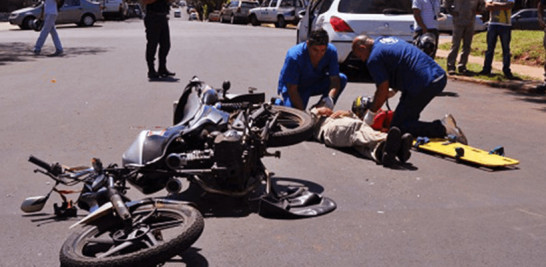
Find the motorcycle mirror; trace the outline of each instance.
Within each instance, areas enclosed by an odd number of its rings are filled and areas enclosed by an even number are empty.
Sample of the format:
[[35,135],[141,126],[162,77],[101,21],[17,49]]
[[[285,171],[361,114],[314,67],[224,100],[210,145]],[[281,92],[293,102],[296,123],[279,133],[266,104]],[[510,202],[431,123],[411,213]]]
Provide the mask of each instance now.
[[231,85],[230,82],[231,81],[225,80],[222,85],[222,87],[224,91],[228,91],[229,90]]
[[49,195],[47,196],[37,196],[26,198],[23,202],[21,206],[21,210],[27,213],[37,212],[42,210],[49,197]]

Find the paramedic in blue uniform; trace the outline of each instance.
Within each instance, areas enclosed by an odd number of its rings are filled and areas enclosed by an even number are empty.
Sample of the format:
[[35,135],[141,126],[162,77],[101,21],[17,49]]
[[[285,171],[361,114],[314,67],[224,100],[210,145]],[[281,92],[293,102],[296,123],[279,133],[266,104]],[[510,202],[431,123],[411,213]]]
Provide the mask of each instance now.
[[411,44],[395,37],[381,37],[374,39],[362,34],[354,39],[352,45],[353,53],[367,64],[368,69],[376,85],[376,89],[372,105],[366,114],[364,119],[367,124],[371,125],[376,112],[382,107],[389,95],[389,88],[402,92],[399,102],[395,110],[391,125],[399,128],[402,133],[410,133],[415,137],[421,136],[442,138],[452,133],[461,141],[467,142],[451,115],[443,120],[436,120],[432,122],[424,122],[419,120],[420,114],[433,98],[443,91],[447,82],[446,72],[430,57]]
[[327,32],[322,29],[311,31],[308,41],[299,44],[289,49],[286,55],[285,61],[280,73],[278,85],[278,93],[283,99],[285,106],[293,107],[302,110],[306,109],[311,96],[321,95],[321,104],[332,109],[335,103],[347,83],[347,77],[343,74],[339,72],[339,67],[337,53],[337,49],[329,41]]

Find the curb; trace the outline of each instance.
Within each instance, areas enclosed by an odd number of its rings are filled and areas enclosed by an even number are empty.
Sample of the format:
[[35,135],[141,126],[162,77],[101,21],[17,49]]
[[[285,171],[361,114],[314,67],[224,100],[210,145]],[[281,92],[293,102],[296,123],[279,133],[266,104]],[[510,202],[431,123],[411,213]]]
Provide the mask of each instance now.
[[462,81],[475,83],[495,88],[499,88],[508,89],[514,91],[518,93],[533,94],[541,94],[537,91],[536,87],[543,82],[529,80],[515,81],[494,81],[478,79],[470,77],[457,75],[448,75],[449,79],[457,81]]

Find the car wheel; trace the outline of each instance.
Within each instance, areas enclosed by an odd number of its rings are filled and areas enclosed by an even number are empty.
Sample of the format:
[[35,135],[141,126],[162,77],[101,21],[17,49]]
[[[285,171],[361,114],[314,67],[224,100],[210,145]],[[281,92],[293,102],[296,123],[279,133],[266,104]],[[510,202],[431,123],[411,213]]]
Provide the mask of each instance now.
[[32,28],[32,21],[36,18],[32,16],[27,16],[23,21],[21,25],[19,25],[20,28],[24,30],[27,30]]
[[279,16],[276,24],[275,25],[276,27],[281,28],[285,28],[286,26],[286,22],[283,16]]
[[80,23],[81,26],[89,27],[94,25],[95,21],[95,17],[89,14],[84,14],[86,15],[83,15],[81,20]]
[[260,24],[260,23],[255,15],[251,15],[250,18],[250,23],[254,26],[259,26]]

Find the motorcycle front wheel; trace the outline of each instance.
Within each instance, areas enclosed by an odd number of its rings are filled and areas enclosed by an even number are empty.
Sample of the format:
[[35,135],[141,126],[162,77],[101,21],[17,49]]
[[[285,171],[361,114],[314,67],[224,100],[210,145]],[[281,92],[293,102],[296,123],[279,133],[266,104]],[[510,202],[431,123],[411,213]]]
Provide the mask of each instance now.
[[203,218],[199,211],[188,205],[177,203],[164,203],[156,204],[144,203],[136,208],[132,207],[132,217],[133,225],[128,227],[117,217],[111,215],[100,218],[93,225],[85,227],[69,236],[64,243],[60,252],[60,258],[61,266],[154,266],[167,260],[181,253],[192,245],[202,233],[204,226]]
[[309,139],[311,138],[313,131],[313,119],[309,114],[301,110],[289,107],[275,105],[270,107],[276,112],[280,113],[276,123],[270,130],[270,135],[267,144],[270,147],[276,147],[293,145]]

